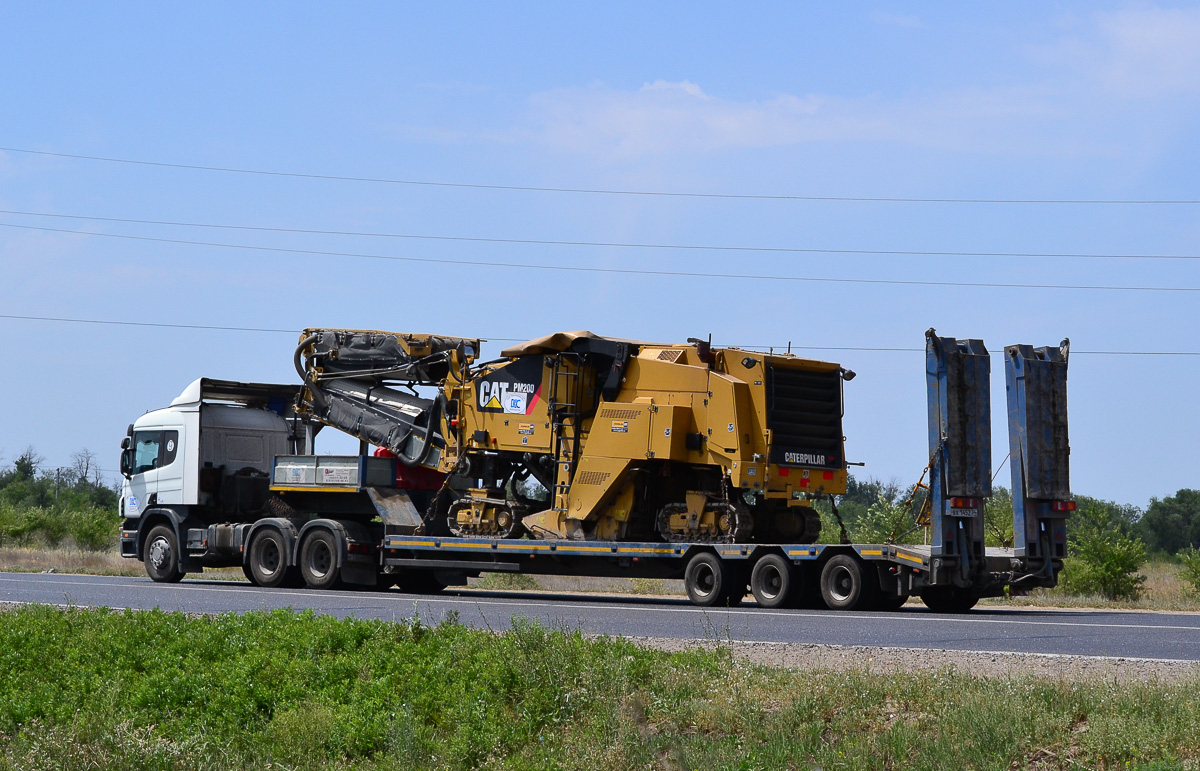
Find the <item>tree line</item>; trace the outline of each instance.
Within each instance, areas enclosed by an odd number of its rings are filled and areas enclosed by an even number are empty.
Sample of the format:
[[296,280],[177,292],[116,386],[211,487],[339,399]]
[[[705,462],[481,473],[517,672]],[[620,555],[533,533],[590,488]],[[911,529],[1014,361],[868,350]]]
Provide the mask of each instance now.
[[0,468],[0,545],[37,546],[58,546],[66,542],[91,551],[114,547],[118,536],[119,518],[117,510],[119,487],[108,485],[95,453],[86,449],[73,453],[69,466],[49,468],[44,459],[32,446],[25,449],[10,465]]

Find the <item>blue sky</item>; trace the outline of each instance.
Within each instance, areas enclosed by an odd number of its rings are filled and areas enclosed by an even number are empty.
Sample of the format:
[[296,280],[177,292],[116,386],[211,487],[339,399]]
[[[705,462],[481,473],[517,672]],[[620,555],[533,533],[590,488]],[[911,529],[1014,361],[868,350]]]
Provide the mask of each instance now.
[[[1200,200],[1200,8],[1151,4],[1033,2],[996,4],[662,4],[401,5],[397,4],[34,4],[7,6],[0,45],[0,147],[203,166],[467,184],[765,195],[980,199]],[[0,151],[0,210],[0,223],[70,231],[0,227],[0,314],[281,329],[325,325],[524,339],[567,328],[660,341],[705,336],[729,345],[921,348],[924,330],[984,339],[995,355],[1007,344],[1073,342],[1070,378],[1073,490],[1136,505],[1200,484],[1196,468],[1200,356],[1112,356],[1087,351],[1197,351],[1197,293],[830,283],[537,270],[512,264],[819,278],[1177,288],[1200,287],[1195,260],[838,254],[563,246],[247,231],[44,217],[29,213],[279,228],[478,238],[845,250],[1200,255],[1200,205],[894,203],[602,195],[357,182],[177,169]],[[0,447],[7,463],[30,443],[55,467],[86,446],[113,468],[123,427],[141,412],[165,404],[196,376],[290,382],[293,335],[0,319],[7,347],[0,384]],[[847,454],[873,476],[913,483],[927,459],[921,352],[811,351],[860,373],[847,388]],[[271,252],[86,235],[91,233],[411,258],[510,264],[505,267]],[[1007,454],[1002,358],[993,360],[995,466]]]

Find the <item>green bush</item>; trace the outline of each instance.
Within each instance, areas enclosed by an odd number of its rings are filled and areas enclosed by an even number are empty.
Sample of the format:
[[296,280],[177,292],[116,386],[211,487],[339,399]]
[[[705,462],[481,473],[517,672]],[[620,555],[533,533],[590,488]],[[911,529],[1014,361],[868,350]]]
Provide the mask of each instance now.
[[68,508],[23,507],[0,502],[0,545],[39,546],[59,546],[69,538],[79,548],[91,551],[99,551],[114,547],[119,535],[119,516],[113,511],[93,506],[74,509]]
[[1139,527],[1148,545],[1154,550],[1172,554],[1184,549],[1200,546],[1200,490],[1181,489],[1174,495],[1162,499],[1152,498],[1150,504],[1140,522]]
[[80,548],[91,551],[100,551],[115,547],[119,537],[119,515],[110,510],[94,507],[89,507],[71,512],[68,521],[69,532],[76,545]]
[[919,534],[920,530],[912,531],[914,524],[908,508],[903,505],[903,501],[890,497],[881,491],[873,503],[848,526],[852,541],[856,543],[886,543],[898,538],[901,542],[912,542],[905,535]]
[[993,488],[993,495],[985,501],[984,513],[985,531],[985,543],[988,546],[1009,547],[1013,546],[1013,503],[1011,493],[1007,488],[1000,486]]
[[1178,557],[1183,567],[1182,577],[1190,586],[1193,592],[1200,594],[1200,550],[1195,547],[1190,547],[1187,549],[1183,550],[1178,553]]
[[1137,573],[1147,559],[1145,544],[1131,532],[1130,524],[1121,507],[1094,499],[1081,499],[1081,505],[1075,517],[1070,520],[1068,527],[1071,536],[1061,578],[1061,585],[1068,593],[1080,595],[1098,595],[1110,600],[1132,600],[1140,597],[1146,577]]

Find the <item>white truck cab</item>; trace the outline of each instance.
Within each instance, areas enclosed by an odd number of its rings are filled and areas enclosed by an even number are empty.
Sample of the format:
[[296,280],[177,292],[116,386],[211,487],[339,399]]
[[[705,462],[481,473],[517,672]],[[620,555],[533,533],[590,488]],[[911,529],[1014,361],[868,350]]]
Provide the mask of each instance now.
[[144,414],[131,425],[122,444],[121,471],[124,478],[121,501],[123,554],[143,559],[149,532],[160,525],[172,531],[174,539],[164,538],[157,548],[173,547],[177,561],[187,522],[197,510],[235,510],[232,501],[253,498],[259,488],[264,496],[274,457],[295,451],[296,441],[292,425],[284,416],[291,412],[298,386],[255,384],[201,378],[194,381],[166,407]]

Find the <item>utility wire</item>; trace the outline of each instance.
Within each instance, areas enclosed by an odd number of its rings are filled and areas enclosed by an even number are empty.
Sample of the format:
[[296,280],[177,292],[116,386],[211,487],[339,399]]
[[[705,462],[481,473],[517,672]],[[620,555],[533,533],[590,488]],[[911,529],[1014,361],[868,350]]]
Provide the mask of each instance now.
[[1139,205],[1200,205],[1200,199],[1076,199],[908,197],[709,193],[677,191],[529,186],[368,177],[280,171],[141,160],[34,150],[0,146],[0,151],[61,158],[153,167],[278,177],[448,188],[599,195],[741,200],[811,201],[816,202],[998,204]]
[[[144,322],[9,314],[0,314],[0,319],[72,323],[90,325],[113,325],[158,328],[267,333],[284,333],[295,336],[301,330],[273,328]],[[776,349],[781,351],[789,347],[793,350],[870,352],[924,352],[925,348],[917,347],[814,346],[784,345],[769,346],[751,345],[728,346],[743,349]],[[1164,356],[1200,356],[1200,351],[1101,351],[1071,350],[1072,355]],[[524,342],[527,338],[488,337],[487,342]]]
[[[110,325],[158,328],[261,333],[283,333],[295,336],[299,334],[302,328],[289,329],[254,327],[162,323],[156,322],[140,322],[62,317],[4,314],[0,314],[0,319],[57,322],[96,325]],[[525,338],[505,338],[489,337],[486,341],[505,342],[524,342]]]
[[388,255],[262,246],[83,231],[0,222],[0,227],[147,242],[234,249],[263,252],[371,259],[403,262],[480,267],[601,274],[635,275],[680,278],[712,278],[729,280],[797,282],[862,285],[927,286],[962,288],[995,288],[1086,291],[1188,293],[1200,292],[1200,287],[1079,285],[984,282],[968,282],[799,276],[791,275],[759,275],[727,273],[557,265]]
[[457,236],[292,228],[141,219],[50,213],[0,209],[0,214],[116,223],[277,233],[461,242],[638,249],[731,252],[940,257],[1069,258],[1143,260],[1200,260],[1200,255],[1049,252],[1008,252],[854,249],[795,247],[742,246],[616,242]]

